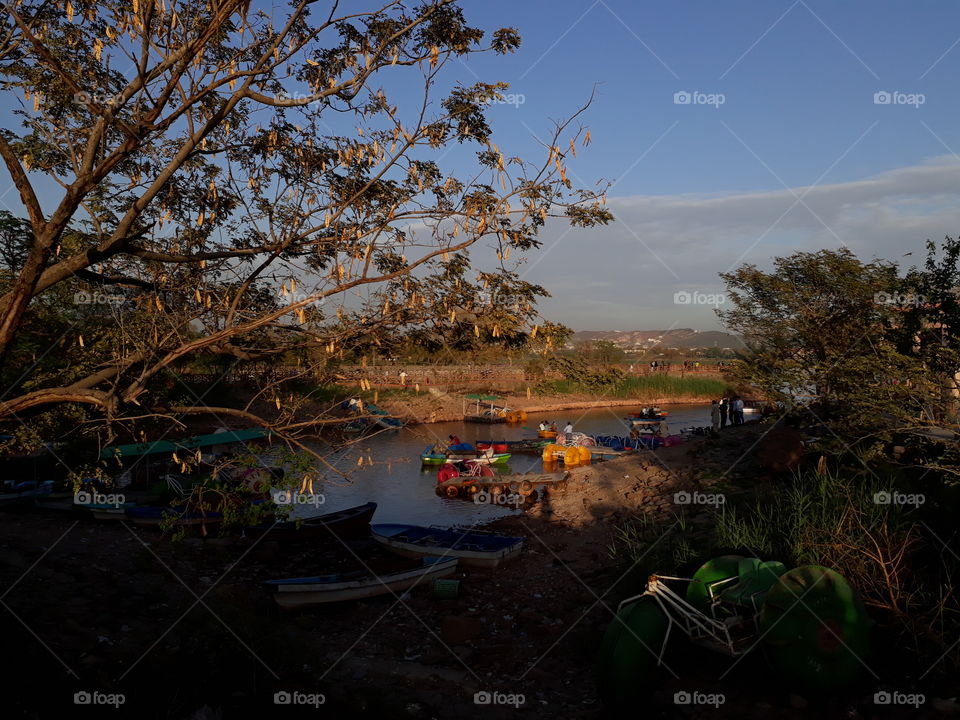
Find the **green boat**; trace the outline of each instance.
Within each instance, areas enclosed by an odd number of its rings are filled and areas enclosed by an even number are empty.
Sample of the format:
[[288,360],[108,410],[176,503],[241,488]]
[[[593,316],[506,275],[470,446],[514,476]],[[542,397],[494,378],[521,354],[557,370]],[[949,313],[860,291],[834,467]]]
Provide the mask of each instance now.
[[458,462],[468,460],[481,464],[506,464],[511,458],[511,453],[491,453],[487,451],[450,451],[443,453],[434,452],[435,446],[427,446],[421,456],[422,465],[441,465],[450,462]]
[[179,440],[163,440],[134,444],[108,446],[101,451],[100,457],[104,459],[141,456],[145,455],[162,453],[169,454],[183,450],[189,450],[225,444],[242,443],[269,438],[272,434],[270,430],[255,428],[254,429],[236,430],[195,436]]
[[605,704],[616,711],[639,707],[649,699],[649,690],[658,680],[658,674],[672,630],[679,630],[694,643],[736,658],[755,648],[762,647],[771,669],[793,686],[809,691],[827,691],[853,683],[862,671],[869,649],[869,633],[872,623],[856,591],[835,570],[813,565],[788,570],[781,562],[727,555],[706,562],[690,579],[652,574],[643,593],[623,601],[601,644],[598,681]]

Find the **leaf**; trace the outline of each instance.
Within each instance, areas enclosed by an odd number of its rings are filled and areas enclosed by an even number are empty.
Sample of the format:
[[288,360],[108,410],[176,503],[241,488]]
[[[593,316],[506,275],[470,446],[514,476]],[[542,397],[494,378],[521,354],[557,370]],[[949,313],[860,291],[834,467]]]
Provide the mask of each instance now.
[[436,46],[432,46],[430,52],[430,63],[431,67],[435,67],[438,61],[439,55],[439,48]]

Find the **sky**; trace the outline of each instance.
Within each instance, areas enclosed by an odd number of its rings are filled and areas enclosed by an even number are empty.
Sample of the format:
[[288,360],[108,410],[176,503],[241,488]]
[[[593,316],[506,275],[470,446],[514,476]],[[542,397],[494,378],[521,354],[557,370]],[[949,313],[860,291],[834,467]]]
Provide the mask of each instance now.
[[496,141],[509,154],[535,151],[532,136],[545,134],[552,119],[569,115],[597,88],[596,99],[584,116],[594,142],[571,163],[572,179],[588,186],[601,177],[612,182],[609,205],[617,220],[605,229],[571,230],[556,222],[544,234],[545,247],[525,267],[526,279],[545,285],[555,297],[541,303],[544,315],[578,329],[721,328],[713,311],[725,298],[718,274],[746,262],[769,267],[772,257],[800,250],[848,247],[864,259],[879,257],[910,264],[922,262],[925,243],[959,231],[960,129],[955,121],[960,105],[955,79],[960,65],[960,5],[942,2],[775,0],[760,1],[643,3],[624,0],[485,1],[465,4],[469,18],[484,27],[513,26],[524,36],[520,52],[507,57],[484,56],[463,64],[462,79],[505,80],[524,102],[491,109]]
[[[879,257],[910,264],[922,262],[926,240],[955,234],[960,226],[960,128],[955,122],[960,106],[955,80],[960,62],[960,4],[925,0],[760,0],[653,2],[622,0],[466,0],[462,3],[468,22],[485,29],[516,27],[524,39],[519,51],[508,56],[482,55],[449,63],[445,83],[508,82],[510,103],[492,106],[488,113],[496,142],[507,156],[537,157],[555,119],[566,118],[597,93],[580,121],[591,130],[592,144],[570,160],[569,175],[576,185],[591,187],[600,180],[610,181],[609,206],[616,219],[609,226],[583,230],[550,221],[542,236],[544,246],[521,267],[524,279],[545,286],[554,296],[541,302],[542,315],[578,330],[721,329],[713,308],[724,306],[723,285],[718,275],[747,262],[768,268],[772,258],[801,250],[848,247],[865,260]],[[0,200],[16,212],[15,192],[8,187]],[[4,98],[0,113],[6,125],[10,103],[22,100]],[[458,164],[467,156],[457,150],[448,160]]]

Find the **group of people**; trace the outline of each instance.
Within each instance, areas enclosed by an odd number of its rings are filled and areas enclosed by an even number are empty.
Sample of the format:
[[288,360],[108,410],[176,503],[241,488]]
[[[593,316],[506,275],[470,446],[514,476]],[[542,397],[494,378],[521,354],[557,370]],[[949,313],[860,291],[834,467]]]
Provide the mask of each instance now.
[[[551,431],[555,433],[557,432],[557,428],[556,424],[552,422],[542,421],[539,425],[538,429],[541,431]],[[568,420],[563,430],[564,434],[568,435],[573,432],[574,428],[571,422]]]
[[734,396],[730,399],[725,396],[717,400],[713,400],[711,407],[711,422],[713,430],[717,432],[722,429],[727,425],[729,419],[730,424],[735,426],[744,424],[744,401],[738,396]]

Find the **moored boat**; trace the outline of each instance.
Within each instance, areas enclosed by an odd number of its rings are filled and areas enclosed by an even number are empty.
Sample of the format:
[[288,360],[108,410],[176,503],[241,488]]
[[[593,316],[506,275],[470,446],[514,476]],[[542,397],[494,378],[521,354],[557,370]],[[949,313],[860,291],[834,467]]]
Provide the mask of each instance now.
[[263,584],[272,593],[275,601],[280,607],[287,609],[371,597],[410,589],[416,585],[453,574],[458,566],[457,558],[422,557],[420,566],[396,572],[377,574],[361,571],[320,576],[270,580]]
[[490,568],[495,568],[502,562],[517,556],[522,548],[523,538],[501,536],[474,532],[400,524],[379,524],[371,526],[372,537],[394,553],[409,557],[437,556],[458,558],[463,565]]
[[5,505],[31,501],[31,500],[48,495],[52,492],[54,483],[50,481],[39,482],[35,481],[27,481],[13,484],[0,491],[0,505]]
[[335,536],[340,538],[357,537],[368,533],[370,522],[377,508],[377,502],[368,502],[366,504],[298,521],[287,521],[275,523],[264,523],[246,528],[244,532],[256,534],[269,533],[268,539],[281,541],[304,540],[321,540]]

